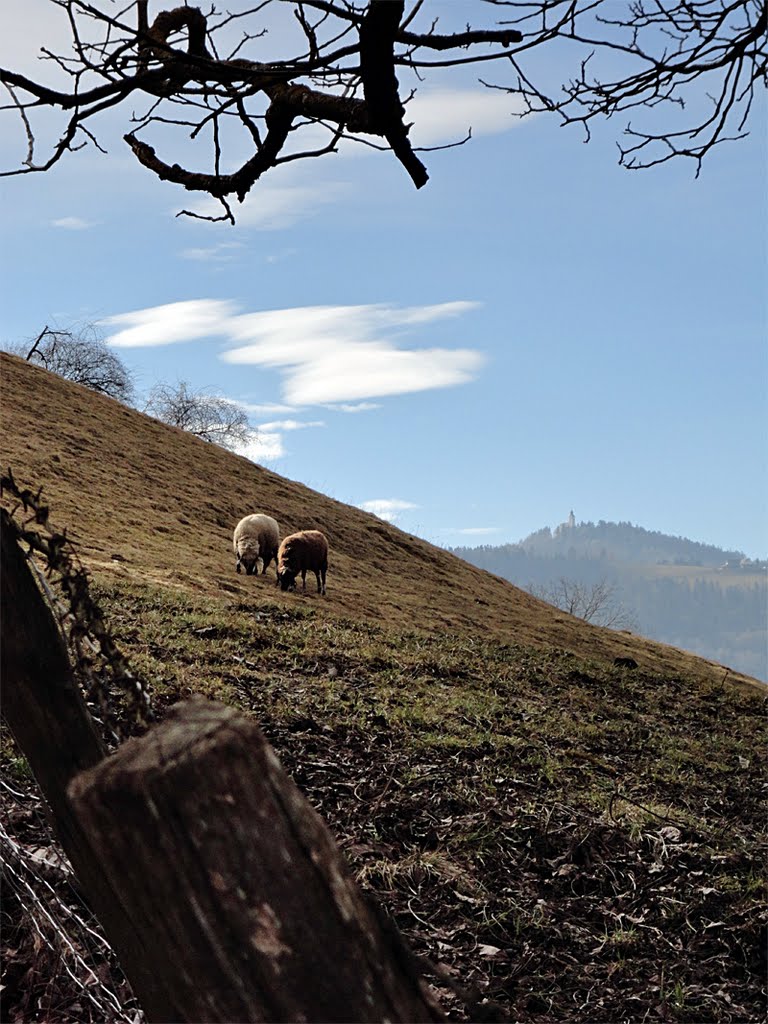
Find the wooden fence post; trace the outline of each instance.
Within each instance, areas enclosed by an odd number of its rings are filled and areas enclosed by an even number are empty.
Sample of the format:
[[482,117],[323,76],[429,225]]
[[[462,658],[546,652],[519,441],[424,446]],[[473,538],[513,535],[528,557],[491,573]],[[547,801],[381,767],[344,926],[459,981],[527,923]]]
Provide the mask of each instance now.
[[145,959],[152,969],[134,980],[130,949],[126,958],[119,934],[108,934],[149,1020],[159,1022],[312,1022],[433,1021],[443,1019],[430,992],[414,971],[412,961],[397,932],[384,927],[359,893],[326,826],[283,770],[271,746],[255,723],[227,706],[197,698],[175,707],[165,721],[140,738],[127,741],[113,756],[79,775],[69,786],[69,797],[95,855],[129,913]]
[[56,834],[87,896],[108,935],[121,934],[121,949],[134,965],[130,981],[139,988],[149,984],[143,973],[153,967],[141,958],[141,939],[133,928],[129,908],[124,907],[98,861],[94,859],[92,845],[73,812],[65,789],[76,773],[100,763],[107,755],[73,674],[62,633],[30,571],[4,508],[0,508],[0,677],[2,681],[2,713],[43,794]]
[[106,751],[73,676],[68,654],[61,632],[31,573],[11,526],[7,511],[0,508],[0,600],[2,609],[0,640],[0,669],[2,673],[2,712],[19,746],[26,757],[50,808],[58,828],[66,831],[69,813],[66,803],[66,786],[74,775],[104,758]]

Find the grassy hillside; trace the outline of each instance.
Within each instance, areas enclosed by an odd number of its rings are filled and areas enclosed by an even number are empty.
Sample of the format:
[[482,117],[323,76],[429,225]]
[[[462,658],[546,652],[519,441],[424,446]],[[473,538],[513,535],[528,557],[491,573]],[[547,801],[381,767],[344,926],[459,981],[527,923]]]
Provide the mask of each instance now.
[[481,635],[611,661],[616,656],[632,656],[648,670],[678,673],[689,672],[716,681],[723,675],[719,666],[640,638],[591,627],[556,610],[505,582],[359,509],[339,503],[290,480],[6,354],[0,353],[0,423],[3,435],[2,460],[24,484],[42,486],[59,522],[80,545],[81,558],[98,578],[154,583],[217,596],[265,594],[265,581],[235,575],[231,533],[240,516],[257,510],[276,517],[284,535],[297,529],[320,528],[328,535],[331,548],[328,594],[323,606],[325,615],[340,615],[397,627],[475,632]]
[[[473,1010],[441,983],[439,993],[452,1019],[544,1021],[758,1021],[765,1010],[764,927],[765,689],[708,662],[635,636],[593,628],[385,523],[8,357],[0,356],[2,460],[22,483],[44,486],[56,526],[68,525],[95,580],[94,589],[134,667],[152,683],[157,710],[195,691],[229,701],[256,716],[297,782],[329,823],[364,887],[375,893],[415,947],[486,1002]],[[314,526],[328,533],[332,549],[327,598],[277,592],[272,577],[237,577],[231,552],[231,530],[241,514],[258,510],[274,515],[287,530]],[[16,909],[3,931],[9,948],[5,1019],[92,1020],[92,1010],[60,981],[56,985],[29,961],[33,941]],[[27,804],[8,815],[20,843],[36,849],[50,842]],[[20,788],[24,767],[6,737],[2,770]],[[614,668],[616,655],[635,657],[637,671]]]

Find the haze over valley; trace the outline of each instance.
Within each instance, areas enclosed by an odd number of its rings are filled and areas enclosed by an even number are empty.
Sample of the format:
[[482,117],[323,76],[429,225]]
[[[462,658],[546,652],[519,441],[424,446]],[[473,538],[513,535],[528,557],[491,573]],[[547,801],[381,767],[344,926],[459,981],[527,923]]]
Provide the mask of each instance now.
[[555,529],[544,527],[515,544],[451,548],[456,555],[564,607],[569,583],[580,585],[584,595],[603,583],[602,607],[595,609],[590,621],[628,627],[642,635],[694,652],[767,682],[768,678],[768,559],[750,558],[740,550],[729,550],[646,529],[627,522],[576,522],[573,513]]

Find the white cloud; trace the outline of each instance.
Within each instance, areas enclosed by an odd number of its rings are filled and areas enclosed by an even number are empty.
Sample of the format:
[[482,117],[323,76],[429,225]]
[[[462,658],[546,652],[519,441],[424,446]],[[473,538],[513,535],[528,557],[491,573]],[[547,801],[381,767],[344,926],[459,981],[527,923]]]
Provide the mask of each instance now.
[[0,39],[0,63],[3,67],[28,76],[56,88],[70,88],[70,80],[65,71],[55,60],[40,60],[42,26],[45,28],[45,46],[54,53],[64,53],[73,47],[67,14],[44,0],[3,0],[4,27]]
[[460,141],[471,127],[473,137],[504,132],[518,124],[520,119],[513,115],[523,113],[524,105],[519,96],[483,88],[419,90],[407,106],[405,123],[413,122],[409,137],[414,146],[431,146]]
[[68,230],[85,230],[91,227],[95,226],[96,222],[88,221],[82,218],[74,216],[68,216],[51,221],[51,225]]
[[287,377],[285,388],[286,398],[297,404],[319,404],[331,401],[363,399],[370,396],[383,397],[457,385],[471,380],[484,361],[481,354],[470,350],[433,349],[405,351],[397,349],[385,342],[361,344],[357,347],[319,353],[294,367]]
[[258,429],[266,431],[290,431],[309,428],[325,427],[324,421],[308,421],[286,420],[276,421],[260,424]]
[[282,435],[277,432],[265,432],[259,431],[247,444],[238,450],[239,454],[256,463],[274,461],[283,457],[286,453],[283,443]]
[[234,364],[277,368],[283,375],[283,405],[241,405],[249,412],[264,415],[293,411],[302,406],[341,403],[342,411],[360,411],[376,406],[364,400],[457,385],[474,379],[485,359],[480,351],[465,348],[405,347],[400,334],[442,319],[454,318],[476,308],[478,303],[465,301],[401,308],[386,305],[330,306],[301,307],[240,314],[232,301],[201,299],[174,303],[107,317],[101,322],[107,326],[121,328],[105,339],[115,347],[154,346],[216,336],[227,339],[229,345],[220,358]]
[[[407,104],[404,122],[412,126],[409,133],[410,142],[416,147],[429,147],[460,142],[471,131],[473,137],[502,133],[512,129],[520,123],[518,115],[524,112],[524,104],[519,95],[506,93],[482,87],[454,88],[420,87],[413,98]],[[330,135],[327,129],[318,125],[304,127],[295,142],[294,149],[320,148],[329,141]],[[344,158],[358,158],[374,154],[375,150],[361,142],[356,141],[343,139],[338,145],[338,156]],[[370,141],[371,136],[358,136],[358,138]]]
[[359,402],[357,403],[350,403],[330,404],[327,408],[347,413],[357,413],[366,411],[370,411],[381,408],[381,403],[369,402]]
[[[232,204],[232,212],[239,227],[267,231],[283,229],[314,214],[323,205],[334,201],[345,191],[346,186],[340,183],[327,181],[307,184],[289,182],[279,185],[272,180],[263,180],[250,192],[242,204]],[[222,213],[222,206],[214,198],[206,198],[194,202],[189,208],[191,212],[202,217],[219,217]]]
[[232,259],[235,254],[235,250],[244,248],[243,243],[237,242],[228,242],[219,244],[205,248],[189,248],[182,250],[181,256],[186,259],[207,262],[224,262]]
[[145,347],[180,342],[223,334],[226,330],[236,307],[232,302],[219,300],[188,300],[134,311],[107,317],[100,322],[105,325],[123,328],[106,338],[107,343],[117,347]]
[[221,356],[227,362],[281,368],[284,375],[284,397],[288,403],[296,406],[340,402],[356,402],[368,398],[407,393],[464,383],[473,378],[484,361],[482,354],[474,350],[434,348],[420,349],[397,347],[390,341],[379,336],[385,331],[391,335],[407,327],[461,314],[475,308],[477,303],[458,301],[434,305],[401,309],[383,305],[306,307],[247,314],[233,318],[230,325],[230,336],[249,343],[229,349]]
[[294,413],[298,410],[293,406],[279,403],[268,403],[254,404],[241,401],[240,406],[246,411],[257,416],[261,416]]
[[401,512],[419,508],[417,504],[400,499],[376,499],[360,503],[358,507],[373,514],[382,519],[387,521],[392,522],[399,516]]

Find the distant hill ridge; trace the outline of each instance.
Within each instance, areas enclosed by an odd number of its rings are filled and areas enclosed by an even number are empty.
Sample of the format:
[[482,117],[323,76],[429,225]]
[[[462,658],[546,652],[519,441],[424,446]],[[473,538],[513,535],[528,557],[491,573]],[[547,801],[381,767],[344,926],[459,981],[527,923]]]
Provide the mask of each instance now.
[[521,587],[547,591],[560,580],[570,580],[589,587],[605,580],[616,589],[616,597],[642,634],[668,644],[691,650],[761,679],[768,680],[766,624],[768,620],[768,570],[765,560],[749,560],[744,553],[648,530],[628,522],[575,522],[573,516],[554,530],[544,527],[515,544],[450,549],[458,556]]
[[501,545],[500,548],[517,548],[541,557],[554,557],[561,555],[608,559],[630,564],[666,564],[719,567],[726,562],[740,562],[746,559],[744,552],[734,549],[723,549],[716,546],[657,531],[651,531],[630,522],[609,522],[601,520],[596,523],[589,521],[572,525],[565,523],[555,528],[543,527],[515,544]]

